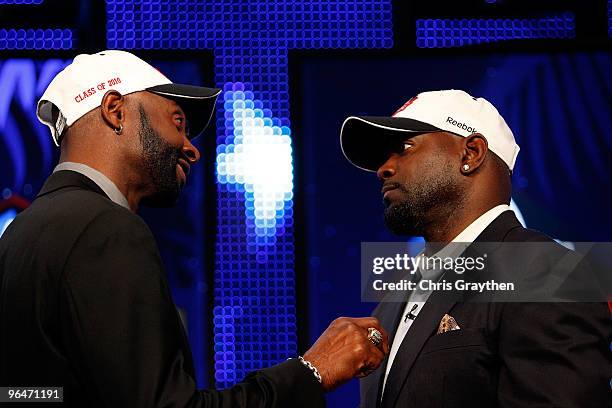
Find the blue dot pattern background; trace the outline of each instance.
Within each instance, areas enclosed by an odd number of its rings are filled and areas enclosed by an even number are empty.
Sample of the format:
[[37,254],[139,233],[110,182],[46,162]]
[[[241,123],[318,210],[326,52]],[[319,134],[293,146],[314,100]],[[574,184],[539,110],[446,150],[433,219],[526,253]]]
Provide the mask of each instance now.
[[72,49],[74,44],[74,35],[72,30],[68,29],[0,29],[0,50],[59,50]]
[[575,37],[575,21],[573,13],[562,13],[564,14],[535,19],[418,19],[416,23],[416,40],[418,48],[440,48],[459,47],[467,45],[519,39],[569,39]]

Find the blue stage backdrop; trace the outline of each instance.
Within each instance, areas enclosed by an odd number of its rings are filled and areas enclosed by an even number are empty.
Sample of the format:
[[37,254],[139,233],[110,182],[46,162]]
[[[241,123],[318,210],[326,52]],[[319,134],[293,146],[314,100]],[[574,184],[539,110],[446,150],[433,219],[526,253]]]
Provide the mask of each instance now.
[[55,59],[44,60],[10,59],[0,61],[0,158],[0,186],[2,190],[2,198],[7,199],[15,192],[28,199],[32,199],[41,187],[46,177],[57,162],[58,152],[52,143],[48,128],[38,122],[35,111],[36,103],[52,78],[66,65],[67,61]]
[[496,42],[507,40],[557,39],[568,39],[575,38],[575,16],[570,12],[538,18],[524,18],[520,19],[498,18],[442,19],[417,19],[416,24],[416,45],[420,48],[441,48],[458,47],[476,44]]
[[[514,190],[513,197],[528,225],[565,241],[612,241],[612,216],[608,207],[612,197],[612,117],[612,62],[610,52],[541,53],[486,53],[472,50],[448,55],[436,51],[409,57],[384,57],[377,55],[304,56],[290,73],[298,81],[291,104],[299,118],[294,129],[301,136],[296,146],[298,167],[296,196],[303,209],[298,215],[304,218],[303,236],[297,238],[306,245],[304,256],[297,261],[301,271],[308,276],[308,319],[312,341],[337,315],[368,315],[375,305],[360,302],[360,243],[364,241],[395,241],[402,239],[387,232],[383,220],[383,207],[379,183],[374,173],[364,172],[350,165],[340,150],[339,131],[344,118],[353,114],[390,115],[407,100],[421,91],[456,88],[490,100],[507,120],[521,148],[513,178]],[[356,406],[358,393],[356,381],[329,396],[330,406]]]

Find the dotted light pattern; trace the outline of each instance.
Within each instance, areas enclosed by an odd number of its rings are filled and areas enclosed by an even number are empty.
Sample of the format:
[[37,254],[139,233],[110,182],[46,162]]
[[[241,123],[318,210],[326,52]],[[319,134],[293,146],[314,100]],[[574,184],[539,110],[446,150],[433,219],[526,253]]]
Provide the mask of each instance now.
[[608,20],[608,34],[611,39],[612,37],[612,0],[608,0],[607,6]]
[[33,5],[37,5],[42,4],[44,0],[0,0],[0,5],[28,5],[32,4]]
[[53,50],[72,49],[74,36],[72,30],[66,29],[0,29],[0,50]]
[[277,236],[284,236],[286,219],[291,222],[293,200],[293,171],[290,127],[282,125],[282,120],[273,117],[270,110],[265,108],[260,100],[256,100],[248,84],[238,83],[227,83],[224,87],[225,131],[226,139],[224,144],[219,144],[217,148],[217,179],[219,183],[228,185],[229,191],[239,191],[244,193],[247,238],[250,238],[249,252],[257,254],[257,250],[266,250],[265,245],[275,245]]
[[575,37],[575,21],[573,13],[565,13],[561,15],[535,19],[419,19],[416,23],[416,38],[417,46],[421,48],[439,48],[458,47],[467,45],[517,39],[567,39]]
[[111,48],[134,49],[208,49],[214,51],[216,84],[230,93],[220,99],[217,109],[217,134],[218,222],[213,319],[215,342],[215,378],[217,387],[225,388],[241,380],[250,371],[277,363],[297,354],[292,197],[291,137],[289,115],[288,53],[290,49],[355,48],[391,48],[393,44],[391,0],[235,0],[163,1],[107,0],[107,46]]
[[[218,104],[217,117],[218,173],[218,230],[216,252],[214,315],[215,357],[215,379],[218,387],[226,387],[235,384],[251,371],[274,364],[297,354],[294,261],[293,224],[291,193],[293,188],[290,153],[291,145],[285,142],[290,138],[288,80],[288,50],[284,48],[251,48],[215,49],[215,71],[217,79],[225,79],[224,83],[217,83],[230,93]],[[280,156],[272,158],[266,150],[273,143],[272,138],[280,140]],[[248,163],[235,163],[242,168],[224,169],[218,165],[240,157]],[[256,198],[258,198],[257,209],[266,207],[281,208],[272,221],[271,214],[256,213]],[[276,176],[267,180],[262,177],[273,171],[264,160],[272,160],[280,167]],[[272,194],[260,201],[257,195],[271,190],[284,191],[281,195]],[[263,183],[251,189],[248,181],[255,179]],[[247,167],[251,172],[255,166],[258,172],[247,176]],[[272,135],[262,134],[271,128]],[[256,113],[263,122],[255,121]],[[244,107],[240,102],[244,92]],[[244,175],[248,180],[235,176]],[[244,135],[245,129],[248,136],[245,141]]]
[[392,42],[391,12],[391,1],[377,0],[317,0],[303,1],[287,0],[283,1],[211,0],[178,0],[170,2],[159,0],[139,1],[107,0],[107,41],[109,48],[140,49],[172,49],[176,48],[203,49],[230,49],[255,47],[262,48],[377,48],[390,47]]

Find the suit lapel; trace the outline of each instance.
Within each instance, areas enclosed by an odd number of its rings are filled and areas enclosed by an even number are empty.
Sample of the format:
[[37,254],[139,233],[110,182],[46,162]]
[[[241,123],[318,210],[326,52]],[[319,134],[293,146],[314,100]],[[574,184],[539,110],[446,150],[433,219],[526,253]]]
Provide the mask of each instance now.
[[[417,357],[427,340],[432,334],[437,327],[444,314],[448,312],[455,304],[459,295],[457,291],[451,292],[434,292],[414,321],[404,339],[396,355],[386,383],[381,406],[384,408],[389,407],[394,407],[396,401],[412,367]],[[456,280],[457,274],[453,274]]]
[[[442,292],[437,290],[431,296],[411,326],[398,351],[388,377],[381,406],[383,408],[396,407],[396,402],[413,366],[415,361],[426,342],[437,328],[442,318],[461,298],[461,292],[455,291]],[[513,211],[505,211],[496,218],[478,237],[474,242],[502,242],[507,233],[512,229],[521,227]],[[443,276],[447,281],[454,283],[461,275],[454,273]],[[383,387],[381,381],[379,389]],[[466,252],[470,251],[469,246]],[[393,328],[397,327],[397,323]]]

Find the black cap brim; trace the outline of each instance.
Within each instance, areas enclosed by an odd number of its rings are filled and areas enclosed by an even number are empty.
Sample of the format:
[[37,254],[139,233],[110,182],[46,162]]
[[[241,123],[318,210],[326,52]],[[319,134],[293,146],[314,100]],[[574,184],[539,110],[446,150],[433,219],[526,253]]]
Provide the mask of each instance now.
[[217,97],[221,93],[221,89],[171,83],[148,88],[145,90],[176,101],[186,114],[190,130],[190,134],[189,138],[192,139],[200,135],[207,127],[213,114]]
[[375,172],[388,158],[393,151],[401,151],[401,144],[405,139],[418,134],[441,131],[440,129],[427,123],[408,118],[365,116],[351,116],[345,120],[341,128],[340,141],[343,154],[355,166],[364,170]]

